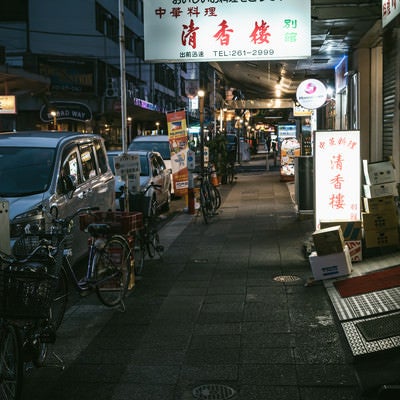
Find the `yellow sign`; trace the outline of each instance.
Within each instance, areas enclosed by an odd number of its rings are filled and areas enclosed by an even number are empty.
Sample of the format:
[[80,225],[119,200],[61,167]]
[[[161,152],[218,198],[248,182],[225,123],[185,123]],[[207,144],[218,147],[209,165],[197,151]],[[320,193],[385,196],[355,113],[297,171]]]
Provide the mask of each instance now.
[[0,94],[0,114],[16,114],[16,100],[14,95],[6,96],[1,96]]

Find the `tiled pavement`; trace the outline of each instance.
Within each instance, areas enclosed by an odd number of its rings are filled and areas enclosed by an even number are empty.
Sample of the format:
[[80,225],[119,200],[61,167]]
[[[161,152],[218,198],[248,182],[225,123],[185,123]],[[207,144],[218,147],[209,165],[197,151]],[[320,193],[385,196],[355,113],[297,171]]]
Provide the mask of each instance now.
[[313,230],[311,218],[299,218],[293,204],[290,184],[280,182],[278,172],[263,170],[253,163],[251,173],[241,172],[232,187],[222,186],[223,203],[219,214],[208,226],[198,217],[181,214],[164,227],[161,236],[166,249],[162,260],[148,261],[144,274],[127,300],[127,311],[123,313],[103,308],[94,297],[83,299],[70,309],[54,349],[65,361],[65,371],[49,368],[33,371],[27,375],[23,399],[96,400],[153,400],[226,399],[255,400],[376,399],[377,388],[400,377],[400,370],[396,370],[397,357],[391,354],[379,359],[355,358],[347,341],[339,318],[329,296],[329,282],[306,285],[311,275],[309,264],[303,253],[303,244]]

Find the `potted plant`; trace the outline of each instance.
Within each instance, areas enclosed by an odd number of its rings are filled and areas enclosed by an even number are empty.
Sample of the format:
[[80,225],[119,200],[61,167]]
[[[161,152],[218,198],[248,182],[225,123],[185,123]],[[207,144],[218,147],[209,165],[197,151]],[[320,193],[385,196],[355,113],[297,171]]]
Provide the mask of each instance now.
[[208,143],[209,149],[209,153],[210,161],[215,167],[219,182],[226,183],[226,167],[228,162],[227,143],[226,136],[223,134],[218,134]]

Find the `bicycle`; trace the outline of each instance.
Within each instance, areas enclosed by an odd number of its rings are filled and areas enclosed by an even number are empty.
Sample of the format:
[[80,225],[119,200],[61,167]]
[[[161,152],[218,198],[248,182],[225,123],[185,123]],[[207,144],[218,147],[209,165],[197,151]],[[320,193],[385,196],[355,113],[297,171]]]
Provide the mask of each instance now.
[[200,210],[202,214],[204,222],[208,224],[209,220],[216,215],[219,208],[221,204],[221,196],[218,188],[211,184],[210,177],[211,172],[209,168],[203,170],[201,174],[197,178],[200,182]]
[[54,343],[56,339],[56,331],[50,316],[50,308],[55,294],[58,270],[56,261],[48,249],[47,243],[40,241],[34,249],[25,258],[21,259],[0,252],[0,389],[1,400],[18,400],[21,394],[23,379],[24,366],[28,367],[32,364],[37,367],[50,366],[64,367],[61,359],[53,353],[58,360],[58,364],[45,364],[49,343]]
[[226,166],[226,179],[228,184],[232,184],[234,182],[235,178],[235,169],[234,162],[228,162]]
[[136,211],[140,212],[143,216],[143,228],[135,232],[134,237],[134,267],[135,275],[140,276],[143,271],[146,254],[151,258],[154,258],[156,254],[161,257],[164,248],[160,243],[160,239],[157,228],[158,217],[157,216],[157,204],[151,196],[147,196],[147,192],[152,189],[156,190],[162,187],[151,182],[147,188],[142,192],[131,194],[133,199],[131,208]]
[[[71,216],[64,219],[53,219],[53,224],[56,228],[52,233],[59,239],[58,231],[64,232],[75,216],[79,216],[80,229],[88,232],[90,236],[88,240],[88,260],[85,275],[79,279],[71,262],[72,250],[69,248],[62,252],[62,257],[57,285],[56,294],[51,307],[51,318],[55,327],[59,327],[63,319],[67,305],[69,293],[69,278],[80,296],[84,297],[95,292],[101,303],[108,307],[114,307],[119,306],[123,312],[125,308],[124,299],[128,291],[131,278],[131,266],[133,262],[131,236],[124,237],[122,233],[132,229],[132,224],[136,223],[140,224],[140,216],[121,212],[101,212],[95,207],[80,208]],[[61,245],[64,239],[56,241],[52,248],[56,253],[61,253]]]

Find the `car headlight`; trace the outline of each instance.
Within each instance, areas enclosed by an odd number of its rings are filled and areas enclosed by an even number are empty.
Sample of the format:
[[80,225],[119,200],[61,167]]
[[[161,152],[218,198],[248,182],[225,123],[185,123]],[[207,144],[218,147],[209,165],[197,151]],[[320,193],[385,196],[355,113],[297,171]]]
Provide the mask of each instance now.
[[10,236],[13,238],[20,236],[24,233],[28,232],[33,233],[45,231],[45,219],[43,213],[41,209],[34,209],[17,216],[10,222]]

